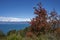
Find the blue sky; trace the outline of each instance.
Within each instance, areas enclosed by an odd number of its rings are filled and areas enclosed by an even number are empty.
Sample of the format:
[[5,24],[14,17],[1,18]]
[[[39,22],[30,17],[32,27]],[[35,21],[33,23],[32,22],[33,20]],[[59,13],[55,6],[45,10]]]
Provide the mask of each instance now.
[[43,7],[48,11],[46,12],[51,12],[49,11],[53,10],[54,7],[58,14],[60,13],[60,0],[0,0],[0,16],[4,17],[8,17],[21,18],[32,18],[36,15],[34,15],[34,11],[33,7],[38,5],[35,5],[40,2],[41,2]]

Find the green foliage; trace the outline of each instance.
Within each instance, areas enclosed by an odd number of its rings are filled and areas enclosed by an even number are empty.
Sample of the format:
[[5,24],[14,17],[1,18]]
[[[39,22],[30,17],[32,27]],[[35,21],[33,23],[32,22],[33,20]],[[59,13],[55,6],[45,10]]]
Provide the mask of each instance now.
[[25,34],[24,33],[26,32],[23,32],[27,29],[23,29],[25,30],[21,30],[11,34],[4,37],[0,38],[0,40],[60,40],[59,36],[60,37],[60,36],[56,35],[58,34],[51,32],[53,33],[49,32],[48,32],[44,34],[41,33],[38,37],[35,35],[34,35],[31,37],[24,36]]
[[0,40],[6,40],[6,36],[0,29]]
[[12,34],[14,35],[7,36],[7,40],[16,40],[17,39],[16,34]]
[[4,37],[5,35],[0,29],[0,37]]
[[7,34],[7,36],[11,35],[16,33],[16,30],[10,30]]

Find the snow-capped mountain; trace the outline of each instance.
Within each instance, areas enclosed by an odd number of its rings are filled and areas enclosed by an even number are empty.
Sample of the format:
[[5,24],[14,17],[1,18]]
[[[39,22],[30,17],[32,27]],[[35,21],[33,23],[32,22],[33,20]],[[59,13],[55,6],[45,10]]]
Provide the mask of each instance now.
[[0,17],[0,24],[13,24],[24,23],[29,23],[30,21],[30,19],[26,18],[20,18],[8,17]]
[[30,19],[28,18],[20,18],[8,17],[0,17],[0,22],[17,22],[26,21],[30,21]]

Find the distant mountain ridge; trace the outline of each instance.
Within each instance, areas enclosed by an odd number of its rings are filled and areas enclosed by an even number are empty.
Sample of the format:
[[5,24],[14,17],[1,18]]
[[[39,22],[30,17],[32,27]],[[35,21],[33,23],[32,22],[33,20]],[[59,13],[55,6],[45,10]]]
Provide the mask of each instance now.
[[31,21],[26,21],[14,22],[6,22],[0,21],[0,24],[18,24],[29,23]]
[[31,21],[30,18],[20,18],[10,17],[6,17],[0,16],[0,22],[16,22],[27,21]]

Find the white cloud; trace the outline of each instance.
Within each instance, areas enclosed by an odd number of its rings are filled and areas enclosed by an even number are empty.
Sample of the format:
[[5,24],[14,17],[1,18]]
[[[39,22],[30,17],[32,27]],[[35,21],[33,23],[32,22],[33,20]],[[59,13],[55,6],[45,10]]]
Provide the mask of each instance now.
[[28,18],[20,18],[8,17],[4,17],[0,16],[0,21],[10,22],[14,22],[25,21],[30,21],[30,19]]

